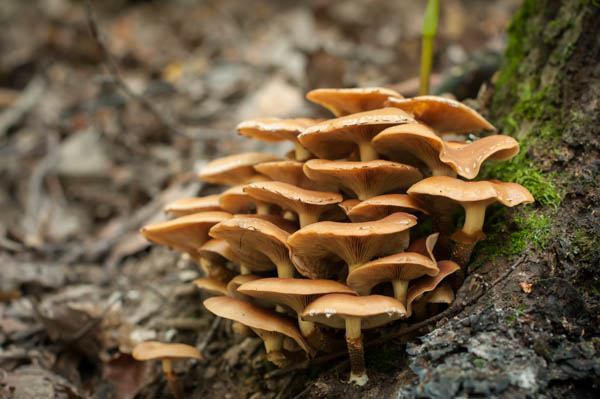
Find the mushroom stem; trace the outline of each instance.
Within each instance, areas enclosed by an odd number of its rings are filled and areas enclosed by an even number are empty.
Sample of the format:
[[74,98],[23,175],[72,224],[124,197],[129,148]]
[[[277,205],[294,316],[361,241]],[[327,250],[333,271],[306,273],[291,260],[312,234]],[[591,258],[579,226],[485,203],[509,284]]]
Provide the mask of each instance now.
[[299,141],[295,141],[295,157],[297,161],[305,161],[311,158],[312,155]]
[[269,353],[275,351],[280,351],[283,347],[283,337],[281,334],[273,333],[265,333],[261,334],[257,334],[263,339],[264,343],[266,352]]
[[263,202],[256,201],[256,205],[255,203],[256,209],[256,214],[261,215],[269,215],[270,213],[270,204]]
[[370,141],[364,141],[358,143],[360,155],[360,159],[362,162],[375,160],[378,159],[379,155],[378,154],[372,145]]
[[365,385],[368,380],[368,377],[366,371],[362,338],[361,323],[361,318],[357,317],[349,317],[345,318],[346,334],[345,333],[351,368],[351,373],[349,381],[355,383],[360,386]]
[[463,204],[465,211],[465,221],[462,230],[465,234],[470,235],[474,235],[482,231],[482,229],[485,217],[485,212],[487,207],[489,203],[488,201],[482,201],[473,203]]
[[204,258],[200,258],[199,262],[202,269],[205,273],[207,277],[213,279],[221,281],[226,282],[230,281],[235,275],[235,273],[223,266],[213,262],[208,259]]
[[396,299],[406,306],[406,298],[408,289],[408,285],[409,281],[407,280],[393,280],[392,283],[394,291],[394,295]]
[[276,264],[277,272],[279,278],[294,278],[294,275],[295,269],[293,265],[289,259],[284,259],[282,260]]
[[440,233],[435,250],[435,255],[440,259],[448,259],[451,253],[451,241],[450,236],[454,230],[454,226],[453,219],[451,214],[444,214],[440,215],[432,215],[432,231]]
[[469,203],[464,203],[463,206],[465,210],[465,223],[460,231],[452,237],[456,244],[452,252],[451,259],[460,265],[462,269],[461,281],[466,274],[466,269],[470,259],[471,255],[476,244],[484,236],[482,229],[485,217],[485,213],[487,206],[494,201],[492,200]]
[[180,384],[177,377],[173,371],[172,363],[172,359],[168,358],[162,358],[161,361],[164,375],[173,394],[176,399],[183,399],[183,392]]
[[435,168],[431,167],[432,175],[433,176],[447,176],[456,178],[457,177],[457,173],[451,168],[443,164],[440,166],[435,167]]
[[311,224],[318,222],[319,214],[315,213],[303,212],[298,214],[299,218],[300,229]]
[[240,274],[242,275],[251,274],[251,270],[246,267],[247,266],[240,265]]

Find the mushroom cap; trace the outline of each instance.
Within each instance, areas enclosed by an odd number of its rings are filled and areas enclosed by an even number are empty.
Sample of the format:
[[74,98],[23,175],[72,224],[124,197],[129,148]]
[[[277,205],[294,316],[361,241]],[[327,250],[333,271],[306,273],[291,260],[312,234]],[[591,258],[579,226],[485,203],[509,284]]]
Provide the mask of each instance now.
[[432,291],[414,302],[419,302],[424,301],[428,303],[451,304],[454,300],[454,292],[450,284],[446,282],[443,282],[439,285]]
[[260,175],[254,170],[253,166],[260,163],[281,160],[281,158],[271,155],[262,153],[248,152],[224,157],[214,160],[203,167],[198,176],[202,180],[216,184],[242,184],[257,180],[265,180],[265,177]]
[[266,220],[257,218],[235,217],[215,225],[210,231],[210,235],[213,237],[226,240],[230,245],[233,250],[238,252],[241,256],[250,255],[255,256],[254,253],[259,253],[267,257],[272,262],[273,266],[281,262],[289,259],[289,251],[287,240],[289,233]]
[[296,137],[303,132],[306,128],[318,123],[322,122],[322,118],[318,120],[306,118],[283,119],[277,118],[258,118],[241,122],[237,127],[237,131],[241,135],[268,142],[287,141],[296,141]]
[[306,306],[318,297],[324,295],[334,293],[341,293],[351,295],[357,295],[354,291],[344,284],[330,280],[316,280],[284,278],[266,278],[246,283],[239,287],[238,291],[250,296],[267,300],[273,303],[286,305],[293,309],[297,314],[301,314]]
[[225,264],[229,259],[231,262],[230,252],[232,251],[229,245],[225,240],[215,239],[208,239],[197,251],[197,256],[208,260],[211,262],[218,264]]
[[228,295],[227,287],[227,283],[225,282],[210,278],[198,278],[192,282],[201,290],[205,291],[210,294],[217,295]]
[[307,93],[306,98],[310,101],[323,106],[332,112],[336,117],[382,108],[389,97],[403,98],[401,94],[391,89],[380,87],[371,87],[369,88],[323,88],[313,90]]
[[299,161],[287,160],[288,161],[268,162],[257,165],[254,167],[256,171],[270,178],[271,180],[290,184],[304,189],[320,191],[326,191],[326,185],[314,181],[310,179],[304,174],[303,167],[304,163]]
[[237,218],[243,218],[260,219],[271,223],[291,234],[292,233],[298,230],[298,226],[296,222],[286,219],[282,216],[269,214],[235,214],[234,217]]
[[316,212],[320,213],[329,208],[342,201],[343,197],[339,193],[323,192],[303,189],[283,182],[258,182],[246,186],[245,191],[251,196],[262,201],[279,205],[283,209],[291,210],[297,213],[310,212]]
[[407,294],[407,306],[408,316],[412,315],[412,303],[426,293],[432,291],[447,277],[460,270],[460,267],[457,263],[447,260],[437,262],[439,273],[435,276],[425,276],[413,281],[409,287]]
[[502,182],[496,180],[482,181],[465,181],[450,177],[444,176],[433,176],[418,182],[409,188],[408,194],[419,199],[427,200],[431,197],[443,197],[462,204],[487,200],[496,200],[500,202],[505,206],[512,207],[522,203],[529,203],[534,202],[534,198],[526,188],[516,183]]
[[403,252],[374,260],[365,264],[350,272],[346,281],[349,286],[358,292],[369,292],[376,285],[383,282],[388,282],[397,280],[401,280],[405,281],[414,280],[424,275],[436,276],[439,272],[436,262],[427,256],[416,253],[408,252]]
[[254,329],[271,332],[276,332],[291,338],[305,351],[309,353],[312,352],[296,326],[296,322],[272,311],[268,310],[238,299],[223,296],[209,298],[204,301],[204,306],[211,312],[218,316],[235,321]]
[[481,165],[487,159],[500,161],[512,158],[519,153],[519,144],[513,137],[502,135],[492,135],[476,140],[469,144],[459,146],[445,145],[443,150],[439,156],[440,160],[454,169],[458,175],[468,179],[473,179],[478,175]]
[[345,328],[345,319],[351,317],[356,317],[361,318],[361,329],[368,329],[378,327],[393,321],[407,317],[406,309],[402,303],[396,299],[392,297],[378,295],[362,296],[354,296],[342,294],[329,294],[321,297],[310,303],[305,309],[301,316],[302,320],[320,323],[335,328]]
[[214,225],[224,220],[231,218],[233,216],[227,212],[211,211],[193,214],[162,222],[153,223],[142,227],[140,232],[147,240],[157,243],[164,244],[176,249],[189,253],[196,257],[198,249],[209,239],[208,234],[209,229]]
[[207,211],[223,211],[219,204],[219,194],[215,194],[202,197],[182,198],[168,203],[164,208],[165,213],[176,216],[183,216],[195,213]]
[[363,201],[361,201],[357,199],[347,199],[337,204],[347,215],[351,210],[351,209],[361,203]]
[[227,284],[227,292],[226,296],[228,296],[242,300],[246,300],[247,301],[251,299],[250,297],[245,294],[238,292],[238,288],[242,285],[249,282],[257,280],[262,279],[262,277],[256,275],[250,274],[244,274],[236,276],[231,280]]
[[463,134],[479,130],[484,130],[495,131],[496,129],[482,116],[474,110],[458,101],[438,96],[431,96],[427,95],[410,98],[401,99],[390,97],[387,103],[388,106],[399,108],[414,116],[414,118],[429,126],[436,131],[438,135],[455,134]]
[[413,122],[415,121],[410,115],[396,108],[383,108],[375,110],[353,114],[322,122],[306,129],[302,134],[298,136],[298,140],[309,150],[321,158],[330,159],[339,159],[344,158],[357,149],[357,144],[363,142],[370,142],[373,137],[386,128],[394,125]]
[[435,262],[436,261],[434,256],[433,251],[438,239],[440,232],[436,233],[432,233],[426,237],[422,237],[412,242],[409,246],[406,251],[418,253],[422,255],[427,256]]
[[373,220],[377,220],[396,212],[404,212],[411,213],[420,212],[428,215],[428,211],[415,199],[405,194],[387,194],[373,197],[365,200],[351,207],[346,213],[352,222],[364,222]]
[[304,163],[304,172],[310,178],[316,181],[333,184],[347,188],[356,194],[359,199],[364,200],[390,191],[409,186],[423,178],[419,170],[414,167],[390,161],[378,160],[360,162],[342,161],[331,161],[319,159],[314,159]]
[[153,341],[146,341],[135,346],[132,352],[132,356],[137,360],[142,361],[156,359],[177,359],[194,358],[198,360],[202,360],[202,357],[199,351],[195,348],[189,345],[172,343],[164,343]]
[[224,210],[233,214],[238,214],[247,213],[255,210],[260,204],[264,204],[264,202],[258,200],[248,195],[244,190],[246,186],[244,183],[230,188],[221,193],[219,199],[219,204]]
[[408,246],[408,229],[414,226],[417,221],[416,217],[402,212],[398,212],[376,221],[360,223],[319,222],[307,226],[297,231],[288,238],[288,243],[291,248],[291,259],[299,273],[312,279],[329,278],[340,270],[333,270],[337,260],[342,259],[349,265],[359,265],[367,262],[376,256],[383,256],[399,252]]

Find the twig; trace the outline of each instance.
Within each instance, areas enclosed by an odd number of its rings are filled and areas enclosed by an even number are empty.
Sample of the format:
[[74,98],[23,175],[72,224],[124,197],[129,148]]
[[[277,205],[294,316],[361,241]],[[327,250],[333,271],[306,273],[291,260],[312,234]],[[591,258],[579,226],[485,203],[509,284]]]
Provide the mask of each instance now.
[[300,399],[302,397],[309,391],[313,384],[311,383],[303,390],[291,399]]
[[35,75],[30,81],[14,103],[14,104],[0,114],[0,137],[4,136],[8,130],[22,119],[24,115],[30,111],[40,100],[44,91],[46,84],[44,78],[39,75]]
[[220,317],[216,317],[212,324],[210,329],[204,339],[197,347],[198,351],[201,353],[203,352],[212,339],[222,320],[222,318]]
[[[451,317],[477,302],[478,300],[511,274],[525,259],[527,255],[523,255],[508,268],[504,273],[474,296],[467,300],[457,300],[446,310],[430,318],[412,325],[408,327],[393,331],[378,338],[365,343],[365,347],[376,346],[394,339],[411,333],[433,324],[445,318]],[[298,370],[325,363],[343,356],[347,355],[347,351],[342,351],[326,355],[285,368],[273,371],[265,375],[265,378],[271,378],[289,373]]]
[[291,385],[295,376],[296,376],[296,372],[293,372],[288,378],[277,395],[276,395],[274,399],[282,399],[286,391]]
[[146,98],[136,93],[127,85],[122,77],[118,64],[106,45],[99,29],[96,17],[90,0],[86,0],[85,3],[87,20],[92,36],[95,40],[101,51],[107,68],[109,72],[112,76],[116,85],[130,98],[138,102],[148,111],[166,128],[173,133],[189,139],[194,138],[175,122],[165,115],[151,102]]

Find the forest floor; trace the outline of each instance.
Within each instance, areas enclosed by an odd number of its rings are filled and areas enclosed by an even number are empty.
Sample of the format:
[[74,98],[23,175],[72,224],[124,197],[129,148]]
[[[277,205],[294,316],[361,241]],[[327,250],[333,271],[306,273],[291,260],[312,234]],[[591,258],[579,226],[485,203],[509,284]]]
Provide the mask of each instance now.
[[[524,346],[505,359],[492,349],[523,344],[514,337],[511,328],[535,323],[520,312],[535,305],[536,294],[555,292],[558,307],[584,318],[592,317],[578,296],[550,278],[536,285],[530,297],[518,283],[527,279],[527,268],[503,285],[504,295],[484,295],[465,316],[441,321],[451,327],[422,337],[402,337],[366,351],[370,382],[364,389],[345,383],[349,367],[342,357],[311,368],[265,378],[275,367],[265,360],[259,338],[236,338],[227,322],[218,322],[202,307],[203,296],[190,282],[201,275],[197,265],[173,251],[147,243],[137,232],[142,225],[165,218],[161,207],[179,197],[217,193],[221,188],[197,181],[194,172],[215,157],[246,151],[264,151],[282,155],[291,148],[251,141],[235,135],[235,126],[242,120],[262,116],[328,116],[325,111],[303,99],[306,91],[320,87],[391,86],[407,96],[416,94],[422,17],[425,2],[344,1],[254,1],[248,11],[248,2],[231,0],[149,2],[117,0],[94,2],[95,23],[101,34],[101,46],[91,34],[83,1],[41,1],[0,3],[0,185],[0,398],[158,398],[170,395],[157,364],[138,363],[129,356],[132,346],[141,340],[180,342],[203,347],[204,361],[178,363],[176,369],[190,398],[292,398],[296,397],[373,398],[422,395],[446,398],[456,380],[444,380],[444,370],[434,369],[433,384],[422,384],[432,353],[471,353],[463,384],[478,383],[473,392],[488,394],[502,384],[536,392],[542,382],[526,375],[487,374],[487,362],[518,364],[536,355],[530,374],[537,376],[548,368],[539,352]],[[493,2],[444,0],[436,45],[434,89],[453,92],[459,99],[477,96],[480,85],[496,71],[505,42],[504,31],[521,1],[513,0]],[[480,291],[510,265],[486,263],[478,268],[463,291],[465,299]],[[550,308],[538,314],[540,322],[563,323],[568,335],[586,334]],[[481,335],[475,344],[460,336],[492,324],[498,326],[498,336]],[[551,369],[545,385],[565,374],[596,366],[577,363],[568,370]],[[583,344],[562,353],[596,353],[593,341],[591,349]],[[505,307],[506,295],[522,305]],[[117,64],[118,76],[105,65]],[[135,95],[123,92],[122,84]]]

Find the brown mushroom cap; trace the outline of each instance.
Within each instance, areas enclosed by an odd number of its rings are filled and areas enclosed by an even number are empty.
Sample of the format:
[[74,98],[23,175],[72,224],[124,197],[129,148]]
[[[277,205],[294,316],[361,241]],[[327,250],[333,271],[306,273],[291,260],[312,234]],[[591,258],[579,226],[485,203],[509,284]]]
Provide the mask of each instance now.
[[228,243],[223,240],[210,239],[201,246],[197,251],[196,259],[209,278],[225,282],[229,281],[234,277],[236,273],[226,267],[227,261],[232,259],[230,254],[232,251]]
[[428,215],[428,211],[424,209],[423,205],[416,200],[405,194],[387,194],[373,197],[356,204],[346,212],[352,222],[363,222],[377,220],[396,212],[402,212],[413,213],[420,212]]
[[344,213],[348,214],[354,206],[355,206],[361,203],[361,201],[357,199],[349,199],[341,202],[337,204],[344,212]]
[[224,210],[233,214],[241,214],[255,211],[262,214],[267,214],[269,210],[270,205],[262,201],[260,201],[248,195],[244,190],[247,185],[241,184],[232,187],[220,194],[219,201],[220,205]]
[[214,225],[224,220],[231,218],[231,214],[224,212],[213,211],[211,212],[203,212],[180,217],[172,220],[150,224],[142,227],[140,233],[147,239],[153,242],[164,244],[176,249],[189,253],[195,257],[199,248],[209,239],[208,234],[209,229]]
[[[373,287],[378,284],[384,282],[405,281],[414,280],[424,275],[436,276],[439,272],[436,262],[427,256],[412,252],[403,252],[374,260],[359,267],[350,272],[346,281],[348,285],[362,295],[368,295]],[[402,294],[402,298],[396,297],[396,299],[404,302],[406,294],[406,287],[403,293],[394,292],[397,294]]]
[[340,270],[334,270],[335,264],[338,259],[342,258],[351,269],[367,262],[376,256],[383,256],[399,252],[408,246],[408,229],[416,224],[416,217],[402,212],[398,212],[377,221],[361,223],[321,222],[310,225],[299,230],[288,238],[288,243],[291,248],[290,252],[292,261],[301,274],[312,279],[330,278],[333,274],[338,274]]
[[217,194],[201,197],[182,198],[169,203],[164,207],[164,211],[170,215],[179,216],[183,216],[195,213],[207,211],[223,211],[219,204],[219,195]]
[[192,282],[201,290],[213,295],[228,295],[227,287],[227,283],[225,282],[210,278],[198,278]]
[[254,166],[255,170],[263,175],[268,176],[271,180],[286,183],[305,189],[319,191],[326,191],[326,185],[316,182],[310,179],[304,174],[303,168],[304,162],[287,160],[289,161],[269,162],[264,163]]
[[296,326],[294,321],[277,313],[238,299],[223,296],[209,298],[204,301],[204,306],[210,311],[216,315],[225,318],[236,321],[253,329],[260,336],[260,331],[275,332],[291,338],[306,352],[311,353],[312,349],[309,347]]
[[378,160],[363,162],[337,161],[331,161],[319,159],[313,159],[304,164],[304,172],[310,178],[316,181],[342,186],[354,192],[361,201],[381,194],[408,186],[422,179],[422,174],[414,167],[390,161]]
[[361,160],[365,161],[377,159],[377,153],[371,148],[370,140],[381,131],[388,127],[399,124],[414,122],[412,117],[399,109],[391,108],[384,108],[371,111],[349,115],[323,122],[306,129],[298,138],[303,145],[319,157],[327,159],[338,159],[345,158],[359,147],[361,154]]
[[408,316],[410,316],[412,312],[412,303],[426,293],[434,290],[444,279],[461,270],[459,265],[453,261],[445,260],[437,262],[439,273],[435,276],[426,276],[414,281],[408,289],[407,298],[407,307]]
[[266,278],[246,283],[239,287],[238,291],[250,296],[267,300],[273,303],[286,305],[292,309],[298,314],[302,313],[307,305],[318,297],[323,295],[335,293],[353,295],[357,295],[354,291],[344,284],[330,280],[316,280],[302,279],[280,278]]
[[289,248],[287,242],[289,233],[273,224],[265,220],[257,218],[235,217],[215,225],[210,231],[210,235],[216,238],[224,239],[229,243],[233,250],[237,251],[242,257],[259,253],[267,257],[273,265],[277,267],[278,273],[281,277],[293,277],[294,269],[289,258]]
[[300,225],[303,226],[318,220],[319,215],[344,199],[339,193],[322,192],[302,189],[283,182],[261,182],[251,184],[246,186],[245,190],[249,195],[262,201],[279,205],[281,208],[294,211],[299,215]]
[[455,100],[437,96],[420,96],[412,98],[402,99],[391,97],[387,103],[389,107],[396,107],[401,109],[414,116],[414,118],[424,123],[432,128],[440,135],[451,134],[463,134],[479,130],[484,130],[495,131],[496,129],[489,122],[473,109]]
[[439,237],[439,233],[434,233],[424,237],[422,237],[412,242],[409,246],[406,251],[409,252],[415,252],[428,257],[434,261],[435,259],[433,252],[435,246]]
[[229,296],[237,299],[242,300],[253,302],[251,297],[238,291],[238,288],[242,285],[249,282],[262,279],[262,277],[256,275],[250,274],[245,274],[243,275],[239,275],[234,277],[227,285],[227,292],[226,296]]
[[248,153],[237,154],[216,159],[204,166],[198,175],[201,180],[216,184],[244,184],[253,181],[265,180],[266,178],[260,175],[254,170],[253,165],[265,162],[278,161],[282,159],[272,155],[261,153],[248,152]]
[[451,167],[459,175],[468,179],[473,179],[478,175],[481,165],[487,159],[500,161],[512,158],[518,154],[520,149],[519,144],[515,139],[509,136],[499,135],[492,135],[477,140],[469,144],[463,145],[459,148],[449,145],[445,145],[443,150],[439,156],[440,160]]
[[334,328],[345,328],[345,318],[352,317],[361,318],[361,329],[368,329],[378,327],[399,319],[406,317],[406,310],[403,304],[394,298],[380,295],[360,296],[354,296],[343,294],[329,294],[321,297],[310,303],[305,309],[301,316],[303,320],[319,323]]
[[389,97],[403,98],[401,94],[391,89],[379,87],[371,87],[369,88],[326,88],[316,89],[307,93],[306,98],[310,101],[323,106],[329,110],[337,117],[382,108]]
[[194,358],[198,360],[202,360],[202,357],[200,353],[196,348],[183,344],[178,344],[164,343],[153,341],[146,341],[135,346],[132,352],[132,356],[137,360],[142,361],[156,359],[162,359],[166,358],[173,359],[177,359]]

